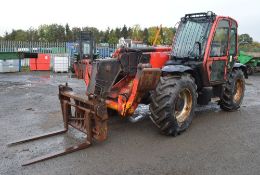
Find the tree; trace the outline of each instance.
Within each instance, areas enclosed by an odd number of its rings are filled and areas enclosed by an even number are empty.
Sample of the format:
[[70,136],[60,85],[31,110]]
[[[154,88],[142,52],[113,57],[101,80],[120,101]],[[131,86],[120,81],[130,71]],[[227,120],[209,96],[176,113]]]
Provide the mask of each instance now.
[[148,30],[146,27],[143,32],[143,43],[144,43],[148,44],[149,34]]
[[128,30],[128,38],[132,38],[132,35],[133,31],[131,27],[129,27]]
[[56,24],[52,24],[50,25],[41,25],[38,30],[39,30],[39,36],[41,41],[56,42],[64,42],[66,39],[65,34],[65,28],[61,25]]
[[239,35],[239,49],[240,51],[253,52],[260,52],[260,43],[253,41],[253,38],[248,34],[243,34]]
[[5,39],[8,40],[13,40],[14,42],[15,38],[16,31],[13,29],[12,32],[8,33],[9,32],[5,32]]
[[7,33],[6,31],[5,38],[6,40],[21,41],[27,41],[28,39],[28,33],[26,31],[19,29],[17,30],[12,30],[12,31],[11,33]]
[[27,32],[22,30],[16,30],[16,32],[14,40],[17,41],[27,41],[28,37]]
[[252,44],[253,40],[251,36],[248,34],[243,34],[239,35],[239,43],[242,44]]
[[38,29],[37,31],[37,29],[33,29],[31,26],[26,32],[27,32],[27,41],[39,41]]
[[159,35],[160,35],[161,39],[161,44],[165,44],[165,38],[164,29],[167,29],[162,27],[161,27]]
[[3,38],[6,40],[10,40],[9,37],[9,33],[6,31]]
[[144,38],[143,37],[140,25],[137,24],[133,26],[132,29],[132,36],[131,37],[133,40],[140,41]]
[[176,32],[176,29],[174,28],[170,28],[164,27],[163,30],[163,44],[167,45],[171,45],[173,41],[173,38]]
[[78,40],[80,35],[81,29],[78,27],[73,27],[72,30],[72,37],[73,35],[72,41],[74,41]]
[[[158,27],[149,27],[148,30],[149,37],[148,38],[148,44],[151,45],[152,45],[155,39],[156,34],[158,30]],[[162,43],[161,40],[161,36],[159,35],[157,39],[155,44],[158,45]]]
[[73,39],[73,34],[70,28],[68,22],[65,26],[65,33],[66,37],[65,35],[66,41],[72,41]]
[[100,40],[99,30],[97,28],[93,27],[85,27],[81,30],[86,31],[87,31],[92,33],[95,41],[97,42],[101,41]]
[[100,31],[99,34],[99,41],[96,42],[103,43],[104,41],[104,34],[106,34],[102,31]]
[[45,37],[46,39],[47,27],[46,25],[41,25],[41,27],[40,25],[38,29],[39,41],[46,41]]
[[53,32],[54,36],[53,41],[60,42],[65,42],[66,40],[65,31],[65,27],[61,25],[54,24],[50,26],[50,28]]
[[104,43],[108,43],[110,31],[110,27],[109,29],[108,27],[104,34],[103,41]]
[[6,37],[8,40],[15,40],[16,31],[13,29],[11,33],[8,34],[6,31],[7,34]]
[[[154,40],[156,32],[159,27],[153,27],[141,29],[141,26],[137,24],[132,27],[128,27],[125,25],[121,28],[116,28],[112,30],[108,28],[104,31],[98,29],[94,27],[82,27],[84,28],[75,27],[71,28],[68,23],[64,26],[56,24],[49,25],[42,25],[37,28],[39,29],[30,28],[27,30],[12,30],[10,33],[6,32],[2,38],[0,35],[0,40],[27,41],[57,42],[74,41],[79,40],[80,32],[83,31],[92,31],[94,38],[97,43],[103,42],[104,43],[117,43],[119,38],[124,37],[125,39],[130,38],[134,40],[142,41],[147,44],[152,44]],[[172,44],[172,40],[176,30],[175,28],[170,28],[164,27],[161,31],[157,40],[157,44],[164,44],[168,45]],[[251,44],[242,47],[248,49],[252,47],[254,48],[259,46],[253,42],[252,38],[248,34],[244,34],[240,36],[240,41],[241,38]]]
[[125,39],[128,38],[128,31],[126,25],[124,25],[121,31],[121,37],[124,37]]
[[121,29],[120,28],[116,28],[115,30],[115,34],[117,38],[121,38]]
[[109,34],[108,44],[109,43],[110,44],[114,44],[118,43],[118,39],[120,38],[117,38],[114,30],[112,29]]

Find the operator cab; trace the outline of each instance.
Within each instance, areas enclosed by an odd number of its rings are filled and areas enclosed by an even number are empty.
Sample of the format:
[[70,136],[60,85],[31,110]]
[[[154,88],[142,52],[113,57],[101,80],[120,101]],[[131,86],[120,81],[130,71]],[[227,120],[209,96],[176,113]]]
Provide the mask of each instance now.
[[173,45],[173,49],[172,58],[178,60],[201,60],[205,52],[206,44],[212,25],[216,18],[216,15],[213,13],[197,13],[195,14],[186,14],[185,17],[181,18],[181,19],[175,38]]
[[221,83],[225,83],[227,73],[232,69],[237,58],[237,22],[233,19],[229,17],[217,16],[215,13],[211,12],[203,13],[186,14],[181,20],[174,39],[172,48],[171,58],[163,69],[163,72],[181,73],[186,71],[190,71],[195,75],[199,85],[204,86],[210,86]]

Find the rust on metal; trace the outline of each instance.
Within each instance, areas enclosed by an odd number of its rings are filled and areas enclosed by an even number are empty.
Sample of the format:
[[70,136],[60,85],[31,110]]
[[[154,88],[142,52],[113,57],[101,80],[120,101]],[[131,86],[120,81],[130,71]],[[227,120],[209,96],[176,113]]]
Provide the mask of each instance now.
[[[147,48],[145,49],[118,49],[113,58],[100,61],[92,61],[89,59],[83,59],[73,64],[75,71],[76,77],[85,81],[87,88],[87,94],[81,95],[76,94],[67,84],[59,86],[59,97],[63,119],[64,126],[63,130],[37,136],[36,136],[10,144],[11,145],[27,142],[67,132],[70,126],[87,135],[85,140],[86,141],[78,145],[74,146],[27,161],[24,165],[28,165],[31,164],[63,155],[89,147],[93,141],[103,141],[107,139],[108,129],[108,118],[107,109],[110,108],[116,110],[122,117],[131,116],[144,96],[151,90],[154,90],[160,78],[162,65],[168,60],[168,54],[169,48]],[[149,63],[150,58],[155,59],[160,59],[160,63],[154,62]],[[150,56],[149,57],[150,53],[155,53]]]
[[65,129],[64,130],[56,131],[40,135],[39,135],[25,139],[13,142],[8,144],[8,146],[12,146],[18,144],[25,143],[27,142],[36,140],[48,137],[53,136],[64,133],[68,130]]
[[145,65],[144,64],[140,64],[136,75],[133,81],[132,89],[131,90],[129,96],[130,97],[124,101],[126,102],[118,102],[118,105],[122,104],[121,105],[121,107],[117,108],[122,110],[120,112],[121,116],[131,116],[134,112],[141,100],[144,94],[150,90],[156,89],[155,88],[160,78],[161,72],[161,70],[157,68],[149,68]]
[[66,148],[63,150],[62,150],[52,153],[42,156],[32,159],[24,163],[23,166],[31,165],[32,164],[46,160],[60,156],[74,152],[80,150],[87,148],[92,145],[90,144],[92,143],[86,142],[75,146],[74,146],[67,148]]
[[84,79],[86,85],[87,87],[90,81],[91,73],[92,68],[91,61],[90,59],[83,59],[78,61],[74,63],[73,62],[74,71],[75,69],[75,74],[78,79]]
[[24,163],[23,166],[29,165],[35,163],[53,158],[80,150],[87,148],[92,144],[93,140],[99,141],[103,141],[107,139],[107,122],[108,118],[106,105],[104,100],[91,96],[91,99],[87,96],[83,97],[75,94],[69,86],[65,85],[59,85],[59,96],[62,112],[64,125],[64,129],[60,131],[53,132],[29,138],[12,143],[9,144],[9,146],[21,143],[23,143],[64,133],[68,131],[69,126],[70,126],[87,135],[85,142],[68,148],[32,159]]

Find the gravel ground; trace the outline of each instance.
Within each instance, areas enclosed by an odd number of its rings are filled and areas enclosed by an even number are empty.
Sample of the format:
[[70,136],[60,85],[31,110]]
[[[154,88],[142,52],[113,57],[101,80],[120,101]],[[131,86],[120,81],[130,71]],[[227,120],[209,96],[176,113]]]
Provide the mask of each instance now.
[[[85,136],[72,129],[66,134],[10,147],[6,147],[7,143],[23,138],[59,129],[63,126],[57,94],[58,90],[57,86],[61,83],[68,82],[75,91],[85,93],[84,81],[71,78],[66,74],[52,74],[45,72],[35,72],[33,73],[20,73],[0,74],[0,171],[0,175],[25,174],[55,175],[60,174],[98,175],[107,174],[125,175],[142,174],[167,174],[175,175],[208,174],[260,175],[260,74],[252,76],[247,80],[245,97],[241,109],[235,112],[224,112],[214,103],[196,109],[196,115],[190,128],[178,137],[173,138],[160,135],[158,130],[148,118],[136,123],[132,123],[128,120],[111,117],[109,124],[109,139],[102,143],[96,143],[90,148],[22,168],[21,164],[26,160],[79,143]],[[137,115],[145,115],[149,112],[147,106],[141,106],[138,110]]]

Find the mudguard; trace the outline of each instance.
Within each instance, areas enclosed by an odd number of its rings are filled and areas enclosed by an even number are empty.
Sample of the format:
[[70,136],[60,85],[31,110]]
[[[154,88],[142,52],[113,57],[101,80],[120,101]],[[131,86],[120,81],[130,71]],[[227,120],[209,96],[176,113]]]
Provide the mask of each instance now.
[[193,69],[191,67],[182,65],[167,65],[162,68],[162,72],[172,73],[177,72],[182,73],[188,71],[193,71]]
[[240,63],[235,63],[233,67],[233,69],[241,69],[243,71],[245,78],[248,78],[247,69],[248,68],[244,65]]

